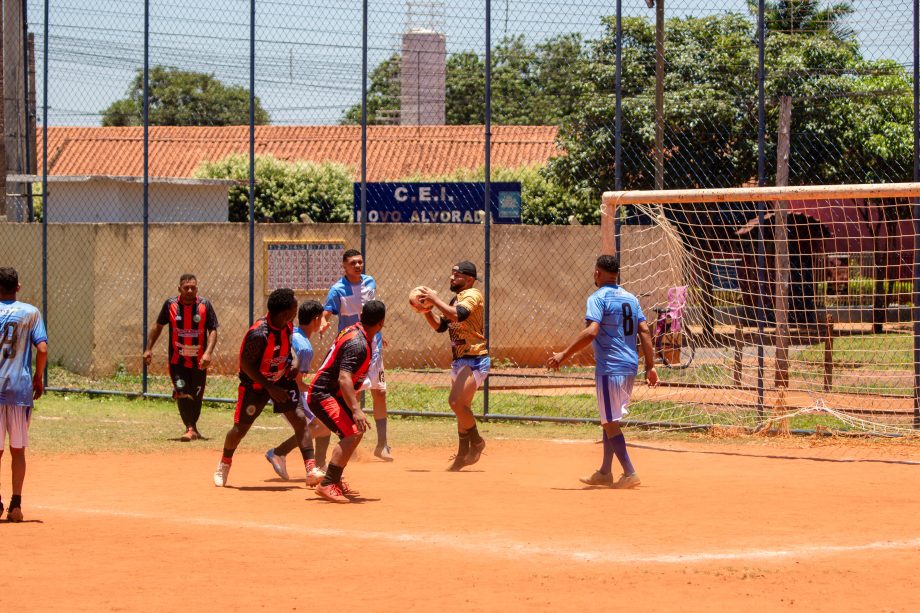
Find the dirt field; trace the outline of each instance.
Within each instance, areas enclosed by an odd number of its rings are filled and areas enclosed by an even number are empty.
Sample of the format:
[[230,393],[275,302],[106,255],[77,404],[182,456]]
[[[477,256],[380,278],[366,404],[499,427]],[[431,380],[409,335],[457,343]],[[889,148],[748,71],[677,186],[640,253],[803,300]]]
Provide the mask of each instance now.
[[[160,455],[32,455],[25,499],[26,524],[1,524],[0,610],[9,611],[276,611],[360,608],[377,611],[640,610],[716,611],[721,610],[920,611],[917,571],[920,563],[920,448],[916,445],[808,446],[796,440],[741,445],[716,442],[641,443],[630,450],[644,485],[633,491],[582,488],[576,478],[595,469],[601,449],[591,442],[491,440],[481,463],[462,473],[443,472],[449,449],[400,450],[396,464],[363,461],[350,465],[347,476],[366,498],[349,506],[327,504],[297,482],[281,482],[260,455],[239,451],[230,476],[230,487],[219,489],[210,484],[217,453],[186,448]],[[3,492],[8,491],[9,457],[3,456]]]

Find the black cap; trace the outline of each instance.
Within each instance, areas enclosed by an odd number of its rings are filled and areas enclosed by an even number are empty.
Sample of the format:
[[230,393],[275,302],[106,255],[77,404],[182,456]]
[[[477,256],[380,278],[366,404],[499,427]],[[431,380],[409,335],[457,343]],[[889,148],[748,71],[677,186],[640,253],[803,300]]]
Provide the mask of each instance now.
[[478,279],[476,266],[472,262],[464,260],[455,265],[454,269],[461,274],[467,275],[472,277]]

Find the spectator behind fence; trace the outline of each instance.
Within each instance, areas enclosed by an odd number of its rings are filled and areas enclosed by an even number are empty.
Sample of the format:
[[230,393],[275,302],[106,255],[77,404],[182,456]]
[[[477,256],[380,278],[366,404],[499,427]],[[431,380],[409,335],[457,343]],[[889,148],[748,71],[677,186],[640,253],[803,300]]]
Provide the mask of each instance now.
[[166,300],[153,327],[149,331],[143,358],[147,365],[151,365],[153,348],[165,326],[169,327],[168,355],[169,373],[173,386],[173,397],[176,401],[186,432],[180,437],[180,441],[186,442],[203,438],[197,426],[201,411],[207,376],[207,370],[211,363],[214,349],[216,345],[218,323],[216,314],[210,302],[198,296],[198,284],[195,275],[187,273],[180,276],[177,296]]

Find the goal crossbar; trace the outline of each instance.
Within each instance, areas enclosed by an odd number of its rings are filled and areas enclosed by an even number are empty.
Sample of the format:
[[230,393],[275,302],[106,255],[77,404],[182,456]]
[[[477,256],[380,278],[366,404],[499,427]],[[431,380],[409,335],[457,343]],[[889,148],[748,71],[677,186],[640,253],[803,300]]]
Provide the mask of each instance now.
[[920,182],[872,184],[852,184],[779,187],[774,186],[731,188],[666,190],[605,191],[602,200],[605,210],[628,204],[686,204],[742,201],[759,202],[782,200],[821,200],[838,199],[915,197],[920,196]]

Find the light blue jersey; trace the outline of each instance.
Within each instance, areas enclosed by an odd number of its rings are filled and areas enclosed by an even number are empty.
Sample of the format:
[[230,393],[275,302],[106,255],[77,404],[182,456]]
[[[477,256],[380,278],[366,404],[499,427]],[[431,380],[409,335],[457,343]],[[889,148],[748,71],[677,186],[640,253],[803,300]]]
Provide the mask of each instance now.
[[298,359],[298,370],[302,373],[309,373],[311,364],[314,355],[314,351],[311,342],[299,327],[295,327],[291,338],[291,342],[294,352]]
[[0,405],[33,406],[32,373],[32,346],[47,341],[47,335],[40,313],[34,306],[18,301],[0,301]]
[[639,323],[646,321],[637,298],[616,284],[609,284],[601,287],[588,298],[585,320],[600,323],[600,330],[593,343],[597,376],[635,376],[638,371],[638,363],[637,338]]
[[[359,322],[363,306],[367,302],[376,299],[376,283],[372,276],[361,274],[361,283],[353,284],[344,276],[332,285],[327,295],[324,310],[338,316],[338,331]],[[375,358],[380,354],[382,347],[382,334],[378,332],[375,336],[373,350]]]

